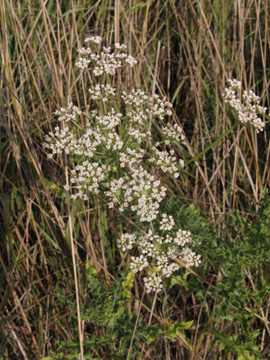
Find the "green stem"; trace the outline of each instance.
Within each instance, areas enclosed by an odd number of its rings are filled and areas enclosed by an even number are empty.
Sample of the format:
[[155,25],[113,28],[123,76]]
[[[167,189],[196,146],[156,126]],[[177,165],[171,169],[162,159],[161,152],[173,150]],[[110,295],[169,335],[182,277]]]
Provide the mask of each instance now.
[[[223,134],[211,144],[205,149],[187,162],[186,161],[185,166],[195,161],[217,144],[225,137],[233,131],[240,122],[238,120],[234,125]],[[193,175],[185,170],[183,169],[180,170],[187,175],[192,177],[195,179],[194,175]],[[162,182],[171,177],[171,174],[168,174],[161,179]]]
[[198,154],[187,162],[186,161],[185,166],[190,164],[198,159],[212,148],[217,144],[225,137],[229,134],[238,126],[239,122],[237,122],[229,129],[217,139],[205,149]]

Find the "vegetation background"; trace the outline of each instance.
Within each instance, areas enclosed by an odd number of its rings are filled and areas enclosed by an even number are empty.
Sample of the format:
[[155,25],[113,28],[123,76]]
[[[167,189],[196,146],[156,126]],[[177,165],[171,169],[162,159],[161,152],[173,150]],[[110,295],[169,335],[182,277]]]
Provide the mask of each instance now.
[[[219,142],[213,143],[232,126],[235,119],[226,109],[222,96],[228,78],[240,79],[245,89],[253,89],[261,98],[262,105],[269,109],[270,37],[269,0],[146,0],[96,0],[0,0],[0,49],[1,55],[0,96],[1,133],[0,184],[1,197],[0,244],[0,359],[78,359],[82,342],[79,338],[76,308],[75,284],[79,292],[85,359],[270,359],[269,292],[270,207],[267,191],[270,182],[269,161],[269,128],[259,135],[252,130],[240,127]],[[179,179],[167,183],[170,197],[163,204],[167,211],[175,215],[183,227],[190,229],[201,239],[202,266],[195,272],[183,268],[170,279],[165,293],[154,298],[155,294],[143,295],[142,277],[134,278],[116,248],[118,229],[113,226],[117,213],[108,213],[97,204],[76,203],[71,212],[74,233],[78,280],[74,282],[66,193],[63,189],[65,169],[63,160],[48,161],[46,152],[42,147],[44,136],[56,122],[54,112],[71,100],[80,107],[86,107],[87,97],[83,75],[74,66],[78,55],[77,51],[86,36],[99,34],[106,44],[125,43],[138,62],[135,79],[128,72],[120,81],[128,89],[141,87],[149,95],[155,92],[168,98],[173,104],[173,121],[182,126],[187,138],[187,146],[182,156],[187,164]],[[191,163],[187,162],[211,145],[211,149]]]

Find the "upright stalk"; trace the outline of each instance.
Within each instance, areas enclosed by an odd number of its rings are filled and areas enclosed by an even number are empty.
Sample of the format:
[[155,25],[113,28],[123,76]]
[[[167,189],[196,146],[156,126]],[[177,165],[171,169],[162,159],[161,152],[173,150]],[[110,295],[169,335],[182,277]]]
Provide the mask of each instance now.
[[[72,257],[73,269],[75,286],[76,302],[77,313],[78,323],[79,341],[80,345],[80,360],[84,360],[83,351],[83,334],[81,324],[80,312],[79,293],[76,262],[75,254],[75,250],[73,234],[72,221],[71,216],[69,191],[67,191],[68,214],[70,235],[71,249]],[[69,183],[68,173],[67,160],[67,156],[65,153],[65,167],[66,183],[67,187]]]

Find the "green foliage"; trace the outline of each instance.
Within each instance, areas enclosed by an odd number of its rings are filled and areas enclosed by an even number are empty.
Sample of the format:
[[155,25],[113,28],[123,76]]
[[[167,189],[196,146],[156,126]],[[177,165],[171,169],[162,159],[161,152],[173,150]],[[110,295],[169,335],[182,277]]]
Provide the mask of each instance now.
[[[197,207],[192,204],[186,204],[177,200],[175,197],[169,197],[162,203],[161,208],[161,212],[165,212],[169,215],[173,215],[177,229],[190,230],[193,236],[193,243],[190,245],[193,250],[199,254],[201,254],[203,259],[208,258],[211,263],[211,252],[209,252],[209,248],[216,246],[217,242],[215,232],[210,222],[208,217]],[[206,266],[205,259],[201,265],[202,267]]]
[[[130,311],[130,306],[132,298],[129,292],[133,286],[134,274],[132,271],[122,271],[119,277],[108,287],[104,279],[100,279],[97,272],[88,260],[86,264],[87,292],[87,296],[81,316],[89,330],[85,331],[84,347],[89,350],[85,354],[85,359],[97,358],[91,355],[93,351],[102,349],[102,352],[106,358],[115,359],[126,359],[133,334],[134,333],[133,345],[131,354],[132,356],[141,358],[139,340],[147,337],[148,331],[146,326],[141,317],[136,325],[136,315]],[[80,354],[79,343],[79,339],[76,336],[72,341],[68,343],[61,342],[57,352],[53,354],[45,360],[75,359]],[[63,350],[68,351],[72,351],[72,354],[64,355]],[[75,302],[71,306],[75,308]],[[92,330],[94,325],[95,333]],[[133,331],[136,326],[136,332]]]
[[[62,352],[61,351],[53,352],[52,355],[41,359],[44,360],[78,360],[79,353],[79,349],[77,345],[74,347],[78,348],[77,351],[73,351],[73,353],[71,354],[66,355]],[[99,360],[103,360],[99,357],[94,357],[90,354],[84,354],[84,360],[93,360],[91,359]],[[68,346],[64,346],[64,343],[63,346],[68,348]],[[72,347],[71,345],[70,347]]]
[[[188,295],[194,294],[199,302],[203,302],[204,310],[208,317],[212,318],[213,324],[211,331],[212,338],[220,342],[219,348],[225,359],[231,353],[237,354],[237,359],[265,359],[261,356],[259,343],[265,323],[261,315],[261,310],[269,297],[270,293],[270,285],[268,277],[270,245],[270,203],[267,196],[258,204],[259,208],[258,212],[254,212],[252,220],[245,219],[236,212],[228,214],[227,228],[219,238],[206,217],[195,207],[182,204],[170,197],[163,205],[168,213],[174,214],[177,223],[180,227],[192,229],[193,233],[197,235],[197,242],[194,246],[200,247],[200,251],[204,253],[204,266],[198,269],[199,277],[192,273],[188,269],[184,269],[173,275],[168,283],[170,290],[179,287]],[[215,274],[220,274],[217,281],[209,279],[209,268]],[[155,338],[160,332],[156,330],[149,335],[149,341]],[[220,326],[225,321],[230,331],[221,331]],[[259,328],[252,330],[255,321],[262,321]],[[235,325],[239,330],[238,335],[234,335],[232,329]],[[201,329],[201,335],[209,327],[205,324]]]
[[43,178],[43,180],[45,184],[47,189],[49,190],[53,190],[55,194],[55,197],[61,199],[66,199],[67,195],[66,191],[61,187],[57,186],[54,182],[45,178]]
[[152,329],[149,328],[149,333],[147,336],[147,343],[150,344],[160,335],[165,336],[167,335],[171,340],[175,340],[176,336],[178,336],[185,344],[190,350],[192,349],[192,345],[190,341],[184,331],[191,328],[193,324],[193,319],[192,321],[186,322],[176,322],[172,324],[158,327],[155,328],[151,327]]
[[210,222],[208,217],[197,207],[192,204],[188,204],[181,202],[174,197],[168,197],[161,205],[161,212],[165,212],[170,215],[174,215],[175,222],[177,227],[183,229],[187,229],[191,231],[197,238],[199,242],[203,241],[207,242],[214,238],[214,233]]
[[226,250],[234,265],[244,266],[252,270],[256,269],[260,263],[261,266],[266,266],[270,264],[270,259],[269,255],[270,249],[270,205],[266,192],[264,199],[258,204],[259,210],[254,220],[250,222],[246,219],[242,217],[236,212],[230,213],[232,219],[231,234],[235,240],[233,241],[228,241]]
[[134,272],[126,270],[122,272],[118,279],[110,287],[106,287],[104,281],[97,278],[97,276],[91,273],[92,270],[88,268],[87,275],[88,290],[90,296],[89,301],[85,303],[82,318],[90,324],[95,324],[104,335],[97,337],[93,335],[87,340],[86,345],[90,346],[89,341],[95,342],[95,346],[100,345],[107,353],[111,359],[126,359],[127,352],[129,348],[135,326],[136,330],[134,334],[133,347],[133,352],[139,352],[138,341],[147,335],[147,328],[141,317],[136,325],[136,317],[135,313],[130,311],[131,298],[129,291],[133,286],[134,276]]

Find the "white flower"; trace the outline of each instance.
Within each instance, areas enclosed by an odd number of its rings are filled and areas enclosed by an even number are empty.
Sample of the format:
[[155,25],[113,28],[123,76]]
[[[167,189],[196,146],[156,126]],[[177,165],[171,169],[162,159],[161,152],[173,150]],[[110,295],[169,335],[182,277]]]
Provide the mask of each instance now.
[[75,64],[76,66],[83,70],[87,68],[89,63],[92,61],[84,57],[79,57],[79,61]]
[[149,266],[147,259],[144,255],[140,255],[140,256],[135,258],[132,255],[131,260],[130,268],[133,269],[134,273],[141,271],[148,266]]
[[229,88],[225,88],[225,92],[223,95],[225,99],[225,102],[229,104],[231,108],[235,110],[238,115],[238,118],[241,123],[245,125],[248,124],[252,126],[256,131],[257,133],[264,130],[265,125],[263,121],[256,115],[261,113],[261,115],[265,114],[267,109],[259,105],[260,99],[252,90],[244,91],[242,95],[239,99],[236,94],[236,91],[241,92],[241,82],[234,79],[235,80],[228,80],[229,84]]
[[122,51],[128,48],[127,47],[125,44],[116,43],[115,46],[116,49]]
[[166,136],[166,138],[185,144],[185,136],[184,136],[182,128],[176,124],[173,126],[170,124],[165,125],[167,126],[162,126],[162,130]]
[[144,277],[144,282],[146,289],[146,293],[150,293],[152,291],[156,291],[158,294],[163,288],[162,281],[162,277],[158,275],[154,272],[148,277]]
[[165,213],[162,214],[162,219],[160,223],[160,230],[170,231],[173,227],[175,224],[173,217],[170,214],[169,216]]
[[132,68],[136,63],[137,65],[137,60],[130,55],[125,59],[126,64],[127,62]]
[[192,250],[186,247],[187,248],[184,248],[180,254],[180,256],[187,266],[189,267],[193,266],[198,267],[201,262],[200,257],[201,259],[201,255],[197,255],[197,254],[191,251]]
[[153,163],[157,166],[161,168],[161,169],[164,173],[168,173],[172,175],[176,178],[179,176],[179,164],[182,168],[184,163],[183,160],[178,162],[175,156],[173,156],[166,151],[161,151],[156,148],[157,147],[152,147],[152,157],[148,160]]
[[192,242],[192,236],[190,231],[184,230],[179,229],[176,234],[176,237],[174,239],[174,243],[181,246],[185,246],[187,244]]
[[[74,120],[74,122],[77,118],[79,116],[82,114],[81,110],[71,102],[69,102],[67,108],[61,108],[54,113],[57,115],[58,115],[58,120],[60,121],[69,122],[70,120]],[[59,127],[55,127],[55,130],[59,131]]]
[[84,41],[85,43],[89,42],[93,42],[97,44],[100,44],[102,40],[103,39],[99,36],[90,36],[92,37],[87,37]]
[[121,238],[117,240],[118,248],[121,248],[124,252],[128,250],[131,250],[133,246],[133,244],[136,240],[136,236],[135,234],[131,234],[125,233],[127,234],[122,234]]

